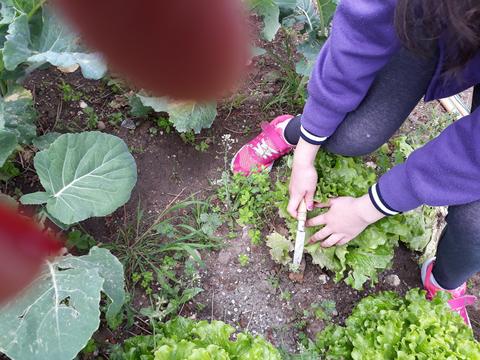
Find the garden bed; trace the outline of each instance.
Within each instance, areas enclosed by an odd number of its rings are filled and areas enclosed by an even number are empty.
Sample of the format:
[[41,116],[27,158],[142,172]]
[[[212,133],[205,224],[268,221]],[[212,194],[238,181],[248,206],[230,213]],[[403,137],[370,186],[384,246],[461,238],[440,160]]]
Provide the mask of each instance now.
[[[27,81],[27,86],[34,94],[41,130],[61,131],[67,128],[80,129],[87,126],[80,102],[87,102],[106,126],[103,131],[119,136],[129,145],[138,166],[138,183],[128,204],[109,217],[88,220],[81,225],[100,243],[110,243],[117,237],[118,229],[135,218],[138,205],[149,217],[159,212],[175,199],[183,199],[194,193],[203,199],[214,193],[212,181],[218,179],[225,169],[223,137],[226,133],[235,141],[228,155],[229,159],[244,142],[257,133],[260,122],[271,119],[280,109],[264,111],[264,100],[274,95],[277,84],[264,83],[265,75],[272,71],[271,66],[265,66],[266,60],[262,60],[260,64],[255,60],[250,78],[239,93],[221,103],[218,118],[211,129],[203,131],[196,139],[197,143],[204,141],[210,146],[203,152],[182,140],[176,132],[151,134],[152,122],[137,120],[139,125],[134,131],[108,124],[110,114],[126,108],[112,109],[110,105],[118,97],[104,81],[85,80],[78,74],[64,74],[52,69],[36,71]],[[403,247],[397,248],[392,269],[381,274],[378,285],[363,291],[355,291],[343,283],[334,284],[331,274],[322,271],[308,260],[303,283],[293,283],[288,276],[288,272],[272,261],[266,245],[252,245],[247,231],[238,226],[233,230],[224,225],[217,234],[225,240],[224,247],[217,251],[205,251],[202,255],[206,267],[199,270],[203,292],[181,309],[180,315],[206,319],[220,319],[238,328],[264,335],[274,344],[295,352],[297,342],[304,332],[312,337],[331,322],[342,323],[357,302],[366,295],[383,290],[393,290],[403,295],[410,288],[420,286],[417,255]],[[402,129],[403,133],[415,132],[417,122],[423,123],[429,120],[433,106],[440,111],[440,106],[421,103]],[[24,193],[39,189],[35,176],[21,177],[7,186],[11,192],[17,187]],[[120,330],[113,333],[105,329],[97,336],[114,344],[132,333]],[[64,101],[61,84],[67,84],[83,95],[80,101]],[[336,308],[324,319],[314,313],[331,302]],[[148,301],[142,291],[137,289],[133,303],[141,307]],[[474,330],[479,331],[480,311],[471,309]],[[471,291],[478,294],[480,290],[480,277],[475,277],[471,282]],[[243,267],[238,260],[241,254],[248,256],[249,264]],[[235,98],[244,99],[239,107],[231,108]],[[231,240],[226,235],[233,231],[239,235]],[[397,275],[401,283],[395,282]]]
[[[218,117],[211,128],[200,133],[181,136],[165,123],[155,123],[156,117],[132,117],[125,95],[131,91],[124,85],[113,80],[86,80],[79,73],[65,74],[53,68],[37,70],[26,81],[25,85],[33,94],[35,108],[39,115],[37,123],[40,134],[56,131],[61,133],[97,130],[118,136],[127,144],[137,164],[138,181],[129,202],[110,216],[90,219],[81,223],[79,229],[89,234],[102,246],[110,247],[116,256],[115,243],[140,218],[139,228],[147,228],[150,220],[163,211],[193,196],[198,199],[211,201],[212,209],[224,209],[216,197],[216,181],[228,170],[230,158],[245,142],[258,133],[261,122],[270,120],[281,113],[300,111],[298,103],[276,102],[275,97],[283,90],[282,69],[269,54],[254,60],[248,77],[239,91],[219,103]],[[216,230],[214,236],[220,239],[221,248],[200,251],[204,265],[195,270],[195,285],[204,291],[180,306],[176,314],[197,319],[221,320],[239,329],[262,335],[273,344],[290,352],[298,352],[297,343],[313,337],[331,323],[343,324],[358,301],[367,295],[385,290],[391,290],[403,295],[411,288],[421,287],[418,263],[419,254],[413,253],[402,245],[396,249],[392,268],[380,274],[378,283],[373,287],[366,285],[363,291],[354,290],[342,282],[334,283],[332,274],[312,264],[308,255],[302,282],[291,282],[287,269],[273,262],[264,241],[253,245],[247,227],[225,221]],[[89,354],[82,354],[83,358],[107,357],[109,345],[121,343],[131,335],[150,334],[148,317],[136,314],[129,325],[128,314],[117,330],[111,331],[104,322],[95,336],[95,350]],[[4,185],[2,191],[12,195],[42,190],[36,174],[32,171],[33,153],[28,150],[16,157],[15,162],[22,170],[22,174]],[[420,103],[397,135],[418,136],[419,128],[430,121],[433,113],[442,111],[440,105]],[[154,281],[143,287],[141,279],[128,289],[132,297],[129,302],[134,312],[150,305],[150,292],[160,285]],[[262,240],[273,229],[287,233],[285,226],[275,214],[262,234]],[[480,338],[480,309],[477,304],[470,312],[476,337]],[[282,55],[284,50],[279,45],[281,35],[277,42],[256,44]],[[480,276],[476,275],[469,283],[469,292],[480,295]],[[181,273],[186,266],[177,263],[175,273]],[[183,214],[195,208],[194,204],[178,211]],[[277,174],[274,167],[272,178]],[[131,285],[132,279],[126,281]]]

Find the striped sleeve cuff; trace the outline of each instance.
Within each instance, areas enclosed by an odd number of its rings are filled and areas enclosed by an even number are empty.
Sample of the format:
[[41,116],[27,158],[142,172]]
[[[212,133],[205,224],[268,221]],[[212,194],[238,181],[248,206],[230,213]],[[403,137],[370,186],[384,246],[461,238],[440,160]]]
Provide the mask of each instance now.
[[303,124],[301,127],[301,138],[307,142],[314,145],[320,145],[324,143],[328,138],[329,137],[324,137],[315,135],[310,132],[303,127]]
[[369,195],[370,199],[377,210],[387,216],[391,216],[396,215],[402,213],[396,210],[395,210],[388,205],[383,198],[379,189],[378,184],[374,184],[369,190]]

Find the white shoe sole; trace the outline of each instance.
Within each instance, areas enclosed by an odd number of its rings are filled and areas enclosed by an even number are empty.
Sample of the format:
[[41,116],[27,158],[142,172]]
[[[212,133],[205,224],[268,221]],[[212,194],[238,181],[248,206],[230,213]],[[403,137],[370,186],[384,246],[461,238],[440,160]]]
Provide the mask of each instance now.
[[422,283],[425,287],[425,281],[427,273],[427,269],[430,264],[437,258],[433,257],[425,261],[422,265],[421,270],[421,275]]

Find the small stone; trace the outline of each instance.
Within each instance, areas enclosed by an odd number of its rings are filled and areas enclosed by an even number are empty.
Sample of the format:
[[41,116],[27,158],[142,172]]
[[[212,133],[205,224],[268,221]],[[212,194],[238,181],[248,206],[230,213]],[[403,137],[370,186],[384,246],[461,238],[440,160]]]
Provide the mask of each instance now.
[[401,284],[401,280],[400,279],[396,274],[391,274],[393,275],[389,275],[385,278],[385,282],[389,285],[393,287],[397,287]]
[[105,130],[106,126],[104,122],[102,121],[98,121],[97,126],[98,129],[101,130]]
[[84,101],[83,100],[79,102],[79,107],[82,109],[84,109],[88,107],[88,104]]
[[122,121],[121,126],[122,127],[130,130],[134,130],[136,129],[136,125],[134,121],[131,119],[126,119]]
[[323,274],[319,276],[319,281],[321,285],[323,285],[327,284],[330,279],[329,275]]

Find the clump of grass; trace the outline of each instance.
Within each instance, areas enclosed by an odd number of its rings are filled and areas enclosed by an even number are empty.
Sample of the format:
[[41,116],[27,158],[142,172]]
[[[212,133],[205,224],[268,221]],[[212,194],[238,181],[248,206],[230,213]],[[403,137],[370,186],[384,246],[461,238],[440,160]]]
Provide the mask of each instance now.
[[[221,223],[217,215],[212,213],[208,202],[196,200],[186,200],[168,206],[154,219],[149,222],[146,218],[140,203],[137,207],[135,219],[120,229],[116,239],[112,244],[108,245],[124,265],[127,279],[131,279],[133,273],[143,273],[151,270],[155,272],[159,270],[158,264],[165,255],[181,253],[185,257],[190,257],[198,263],[203,264],[199,252],[201,250],[218,248],[221,244],[218,238],[214,236],[214,232]],[[150,224],[145,229],[144,221]]]

